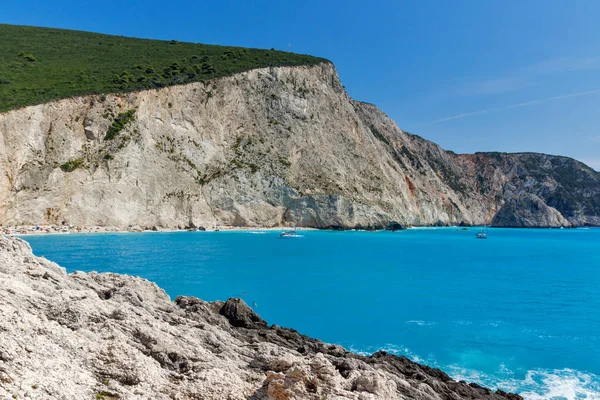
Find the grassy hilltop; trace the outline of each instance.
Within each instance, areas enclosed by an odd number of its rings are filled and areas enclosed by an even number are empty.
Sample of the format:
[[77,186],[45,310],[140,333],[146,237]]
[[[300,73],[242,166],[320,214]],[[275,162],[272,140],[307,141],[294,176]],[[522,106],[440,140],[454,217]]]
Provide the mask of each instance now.
[[255,49],[155,40],[139,39],[77,31],[0,24],[0,112],[26,106],[79,95],[123,92],[155,88],[217,78],[261,67],[311,65],[329,61],[321,58],[273,50]]

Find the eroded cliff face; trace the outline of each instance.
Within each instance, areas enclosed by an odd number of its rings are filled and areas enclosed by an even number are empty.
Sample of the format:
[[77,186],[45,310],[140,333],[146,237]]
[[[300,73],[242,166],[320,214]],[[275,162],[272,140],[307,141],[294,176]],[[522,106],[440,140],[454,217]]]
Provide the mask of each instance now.
[[[122,95],[90,96],[59,101],[0,114],[0,224],[70,223],[76,225],[167,227],[228,225],[277,226],[291,223],[295,198],[302,227],[381,228],[393,221],[406,225],[487,224],[518,226],[600,225],[600,178],[596,172],[571,159],[541,155],[515,155],[493,154],[457,155],[419,137],[406,133],[374,106],[349,99],[331,63],[310,67],[284,67],[254,70],[219,80]],[[134,117],[119,130],[114,120],[130,110]],[[116,134],[113,139],[105,139],[112,126]]]
[[[418,136],[404,132],[374,105],[354,102],[355,106],[361,118],[377,137],[384,137],[388,143],[387,150],[391,153],[415,188],[414,192],[420,191],[445,197],[447,202],[438,203],[436,210],[445,211],[451,216],[451,222],[463,222],[469,224],[491,223],[496,226],[517,227],[564,227],[588,225],[600,226],[600,174],[584,164],[571,158],[535,153],[492,153],[458,154],[443,150],[437,145]],[[417,195],[419,203],[435,201],[422,193]],[[433,223],[416,220],[416,224]],[[437,223],[446,222],[440,218]]]
[[179,297],[173,302],[157,285],[140,278],[109,273],[66,273],[64,269],[46,259],[33,256],[27,243],[19,239],[0,235],[0,398],[60,399],[116,399],[295,400],[333,400],[456,399],[523,400],[520,396],[454,381],[442,371],[417,364],[407,359],[380,352],[368,357],[353,354],[336,345],[326,344],[289,329],[268,325],[241,300],[232,298],[226,302],[209,303],[193,297]]

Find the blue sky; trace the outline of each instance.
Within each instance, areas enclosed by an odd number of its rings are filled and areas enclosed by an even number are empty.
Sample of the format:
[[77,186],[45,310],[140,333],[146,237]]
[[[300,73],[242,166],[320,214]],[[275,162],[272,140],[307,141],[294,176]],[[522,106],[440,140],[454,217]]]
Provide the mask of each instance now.
[[186,0],[174,1],[104,0],[100,2],[33,0],[3,0],[0,22],[76,29],[129,36],[278,49],[323,56],[334,62],[348,91],[353,98],[377,104],[405,130],[418,134],[456,152],[493,151],[536,151],[575,157],[600,171],[600,23],[600,1],[585,0],[489,1],[474,0],[432,1],[304,1],[290,2],[258,0],[206,2]]

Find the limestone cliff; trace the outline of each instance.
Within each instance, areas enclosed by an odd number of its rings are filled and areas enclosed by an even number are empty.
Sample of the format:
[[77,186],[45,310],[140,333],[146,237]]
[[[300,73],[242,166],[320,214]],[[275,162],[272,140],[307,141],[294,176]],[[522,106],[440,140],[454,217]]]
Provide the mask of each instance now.
[[157,285],[140,278],[108,273],[75,273],[67,275],[64,269],[46,259],[34,257],[28,244],[20,239],[0,235],[0,398],[61,399],[117,399],[292,400],[296,399],[319,400],[469,399],[522,400],[520,396],[499,391],[495,392],[477,385],[456,382],[442,371],[417,364],[407,359],[380,352],[368,357],[353,354],[336,345],[329,345],[277,326],[269,326],[239,299],[210,303],[191,297],[179,297],[173,302]]
[[168,227],[227,225],[279,226],[291,223],[295,198],[302,227],[382,228],[394,221],[404,225],[493,224],[505,226],[551,226],[600,225],[600,174],[572,159],[536,154],[494,154],[457,155],[419,137],[405,132],[373,105],[350,100],[330,63],[308,67],[285,67],[258,69],[211,81],[126,94],[79,97],[15,110],[0,115],[0,224],[34,224],[67,222],[76,225]]

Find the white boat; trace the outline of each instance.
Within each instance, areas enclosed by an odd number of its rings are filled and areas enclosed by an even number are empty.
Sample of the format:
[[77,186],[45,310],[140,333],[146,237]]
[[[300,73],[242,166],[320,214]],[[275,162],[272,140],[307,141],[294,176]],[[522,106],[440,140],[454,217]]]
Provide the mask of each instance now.
[[292,230],[290,231],[281,232],[278,238],[291,238],[302,237],[302,235],[298,235],[296,230]]
[[483,226],[480,232],[476,233],[476,238],[481,239],[487,239],[488,235],[488,226],[486,225]]
[[300,234],[299,235],[297,231],[296,214],[296,201],[294,201],[294,221],[293,230],[285,231],[280,233],[279,238],[295,238],[302,237],[304,236]]

